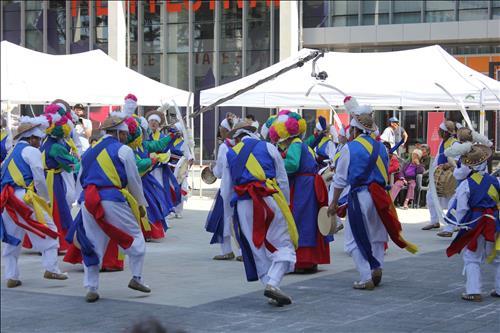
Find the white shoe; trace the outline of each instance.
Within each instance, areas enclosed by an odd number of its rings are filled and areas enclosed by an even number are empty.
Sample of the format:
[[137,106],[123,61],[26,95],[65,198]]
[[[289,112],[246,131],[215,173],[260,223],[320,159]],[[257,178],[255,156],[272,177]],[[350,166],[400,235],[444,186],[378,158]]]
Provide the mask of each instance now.
[[183,215],[182,217],[182,213],[176,213],[175,216],[175,218],[180,219],[182,219]]

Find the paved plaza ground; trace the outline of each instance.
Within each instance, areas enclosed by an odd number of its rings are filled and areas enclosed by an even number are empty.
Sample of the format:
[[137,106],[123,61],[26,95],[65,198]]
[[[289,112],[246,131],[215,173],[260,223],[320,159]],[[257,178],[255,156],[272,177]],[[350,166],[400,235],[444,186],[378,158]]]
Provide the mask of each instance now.
[[210,236],[203,228],[212,199],[193,196],[188,202],[183,219],[174,219],[164,241],[148,244],[144,273],[145,282],[154,290],[150,295],[138,293],[126,287],[130,278],[129,271],[101,274],[100,299],[96,304],[87,304],[84,299],[85,291],[82,286],[83,267],[61,263],[63,270],[69,272],[70,279],[63,281],[43,280],[39,255],[24,251],[20,259],[22,287],[7,290],[2,282],[1,292],[1,332],[121,332],[140,320],[150,317],[156,318],[168,328],[168,332],[184,331],[189,332],[479,332],[500,332],[500,302],[486,295],[493,286],[493,266],[483,265],[483,303],[462,302],[460,295],[463,290],[462,261],[460,257],[446,258],[444,250],[451,240],[437,237],[434,232],[420,230],[429,217],[426,210],[399,211],[407,239],[419,245],[421,250],[418,255],[412,255],[391,245],[387,254],[382,285],[372,292],[352,290],[352,282],[358,277],[351,259],[343,251],[343,231],[338,234],[331,250],[333,263],[322,266],[319,273],[311,275],[286,275],[281,289],[293,297],[292,306],[277,308],[267,304],[261,283],[246,283],[242,264],[236,261],[216,262],[210,259],[220,251],[217,245],[209,245]]

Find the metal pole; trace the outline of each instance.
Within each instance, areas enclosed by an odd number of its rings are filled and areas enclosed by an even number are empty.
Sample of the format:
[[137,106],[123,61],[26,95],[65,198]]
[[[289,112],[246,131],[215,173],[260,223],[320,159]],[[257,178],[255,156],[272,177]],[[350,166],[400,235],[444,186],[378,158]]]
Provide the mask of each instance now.
[[130,1],[127,1],[127,30],[126,34],[127,38],[127,66],[129,69],[131,65],[130,62]]
[[[203,146],[204,145],[200,144],[200,164],[199,162],[200,170],[200,181],[199,196],[202,197],[202,189],[203,185],[201,177],[201,172],[203,165]],[[204,116],[202,113],[200,120],[200,142],[204,141],[203,140],[203,132]]]
[[21,31],[20,38],[20,45],[24,47],[25,47],[26,41],[26,12],[25,14],[26,8],[26,2],[22,1],[21,0],[20,7],[20,12],[21,10],[20,17],[20,33]]
[[[215,82],[215,86],[219,86],[220,82],[220,55],[219,57],[220,49],[221,25],[221,2],[217,1],[215,2],[214,23],[214,42],[213,63],[213,67]],[[215,106],[214,113],[214,148],[215,156],[217,156],[218,150],[218,142],[217,142],[219,123],[219,108]]]
[[42,48],[44,53],[47,53],[48,47],[48,33],[47,31],[48,25],[47,21],[48,17],[48,1],[44,1],[42,2],[43,18],[43,31],[42,35],[43,39],[42,41],[43,45]]
[[479,130],[480,134],[485,135],[485,117],[484,98],[484,91],[485,89],[484,88],[480,90],[480,106],[479,125]]
[[70,0],[66,0],[65,17],[66,15],[65,30],[65,52],[66,54],[70,54],[70,47],[72,40],[71,25],[72,21],[71,12],[71,2]]

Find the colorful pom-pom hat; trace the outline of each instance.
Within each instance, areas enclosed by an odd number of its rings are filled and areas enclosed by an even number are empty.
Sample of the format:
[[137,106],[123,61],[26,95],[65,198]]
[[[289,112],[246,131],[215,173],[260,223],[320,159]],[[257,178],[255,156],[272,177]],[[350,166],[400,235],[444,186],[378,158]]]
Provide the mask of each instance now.
[[299,136],[305,133],[307,124],[305,120],[297,113],[289,110],[281,110],[270,126],[268,135],[270,139],[273,143],[281,142],[290,138]]

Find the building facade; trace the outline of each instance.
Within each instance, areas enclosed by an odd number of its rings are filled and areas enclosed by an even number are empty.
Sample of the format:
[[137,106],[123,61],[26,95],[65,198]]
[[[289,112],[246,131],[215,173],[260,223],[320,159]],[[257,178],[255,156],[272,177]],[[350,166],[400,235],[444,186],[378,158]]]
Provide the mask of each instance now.
[[[439,44],[465,64],[487,75],[498,78],[500,59],[500,1],[404,1],[390,0],[356,1],[319,1],[311,0],[292,2],[276,0],[137,0],[116,1],[51,0],[2,0],[0,8],[0,38],[37,51],[53,54],[73,54],[98,48],[131,68],[157,81],[179,88],[195,92],[195,106],[200,90],[227,83],[264,68],[278,61],[298,45],[305,47],[348,52],[378,52],[404,49],[435,44]],[[213,159],[217,126],[225,113],[230,111],[239,115],[254,114],[261,124],[273,110],[265,109],[237,108],[219,108],[204,115],[202,124],[199,118],[194,120],[195,139],[198,143],[203,134],[203,155],[205,159]],[[392,114],[399,116],[412,141],[426,141],[427,112],[389,110],[377,114],[379,126],[384,126],[385,120]],[[322,110],[302,110],[312,129],[317,116],[329,113]],[[486,131],[490,136],[494,134],[496,118],[491,112],[487,117]],[[478,112],[472,112],[471,117],[476,124],[479,117]],[[296,21],[288,19],[298,13]]]
[[[430,0],[412,1],[383,0],[365,1],[303,1],[303,47],[318,48],[341,52],[375,52],[394,51],[438,44],[464,64],[486,75],[500,80],[500,1],[482,1],[478,0],[468,1],[434,1]],[[418,141],[425,142],[427,137],[427,112],[417,111],[388,110],[376,113],[379,126],[385,126],[387,118],[393,115],[398,117],[409,134],[411,143]],[[499,135],[497,131],[498,113],[488,112],[486,116],[485,133],[493,138]],[[479,128],[479,111],[469,111],[473,124]],[[449,112],[447,117],[461,119],[459,112]]]

